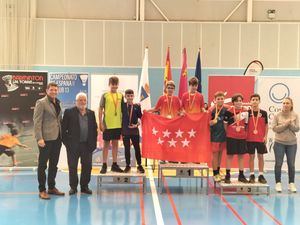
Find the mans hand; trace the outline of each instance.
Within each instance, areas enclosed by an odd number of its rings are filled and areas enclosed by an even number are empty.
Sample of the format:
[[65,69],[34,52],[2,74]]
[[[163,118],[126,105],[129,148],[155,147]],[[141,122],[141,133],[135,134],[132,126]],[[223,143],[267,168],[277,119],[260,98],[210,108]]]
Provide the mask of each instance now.
[[44,146],[45,148],[45,144],[44,139],[40,139],[38,142],[38,146],[43,148]]

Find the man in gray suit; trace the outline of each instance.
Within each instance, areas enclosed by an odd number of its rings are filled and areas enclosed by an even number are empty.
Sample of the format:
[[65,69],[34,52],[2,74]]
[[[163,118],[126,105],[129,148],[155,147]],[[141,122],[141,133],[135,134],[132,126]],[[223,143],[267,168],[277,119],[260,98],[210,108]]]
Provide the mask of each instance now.
[[[59,191],[55,186],[55,179],[57,171],[57,166],[59,158],[61,146],[62,145],[61,138],[61,126],[62,114],[60,105],[60,101],[57,99],[58,89],[57,84],[53,83],[48,83],[46,91],[47,95],[41,99],[37,100],[35,107],[33,116],[35,137],[37,141],[39,149],[38,170],[39,194],[40,199],[50,199],[49,194],[58,195],[64,195],[64,193]],[[45,171],[47,168],[47,163],[49,160],[48,177],[48,193],[46,191],[46,175]]]

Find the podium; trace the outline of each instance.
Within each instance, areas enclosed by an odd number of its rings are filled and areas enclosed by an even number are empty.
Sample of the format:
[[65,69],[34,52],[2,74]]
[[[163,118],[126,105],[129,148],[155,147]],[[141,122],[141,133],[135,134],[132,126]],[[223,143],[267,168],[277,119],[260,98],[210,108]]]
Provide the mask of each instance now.
[[[184,163],[184,164],[171,163],[167,163],[163,164],[161,162],[158,166],[158,185],[160,193],[162,193],[162,176],[166,177],[177,178],[196,178],[196,179],[200,178],[201,182],[201,188],[203,188],[203,179],[206,179],[207,189],[207,193],[208,195],[209,187],[209,167],[205,164]],[[163,172],[164,170],[172,170],[176,172],[176,176],[164,175]],[[200,172],[200,176],[195,174],[196,170]],[[197,181],[196,184],[197,186]]]
[[229,184],[222,182],[217,183],[219,186],[221,195],[229,194],[234,195],[241,195],[245,194],[250,195],[270,195],[270,187],[268,184],[254,183],[255,184],[247,183],[243,183],[238,181],[238,179],[231,179],[231,183]]
[[118,173],[109,171],[105,174],[100,174],[100,173],[93,176],[96,176],[97,188],[97,195],[100,190],[100,187],[104,184],[135,184],[139,185],[141,182],[138,180],[142,179],[143,191],[145,194],[146,190],[146,174],[144,173],[139,173],[135,171],[131,171],[130,173]]

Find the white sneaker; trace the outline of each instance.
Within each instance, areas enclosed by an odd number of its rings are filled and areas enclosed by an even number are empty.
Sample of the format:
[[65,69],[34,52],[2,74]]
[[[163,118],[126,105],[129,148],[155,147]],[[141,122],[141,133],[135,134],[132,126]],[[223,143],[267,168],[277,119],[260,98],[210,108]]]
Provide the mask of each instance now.
[[296,193],[297,191],[297,189],[294,183],[289,183],[288,190],[293,193]]
[[220,182],[221,180],[221,176],[218,174],[214,176],[214,181],[216,182]]
[[275,188],[276,192],[277,192],[281,193],[282,191],[282,187],[281,182],[279,182],[277,183],[276,184]]

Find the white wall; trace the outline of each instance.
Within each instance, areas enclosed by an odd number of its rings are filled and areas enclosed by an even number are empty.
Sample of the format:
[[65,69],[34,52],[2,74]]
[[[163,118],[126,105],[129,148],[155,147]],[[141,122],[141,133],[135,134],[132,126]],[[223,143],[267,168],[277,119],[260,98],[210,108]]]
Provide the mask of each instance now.
[[249,62],[255,59],[261,60],[266,68],[299,68],[299,23],[212,23],[180,22],[150,22],[71,20],[47,19],[37,19],[37,28],[35,64],[40,65],[65,65],[88,66],[119,66],[140,67],[142,63],[143,51],[145,46],[149,46],[149,65],[153,67],[164,67],[166,50],[168,44],[171,48],[171,61],[172,67],[181,67],[181,49],[186,46],[188,54],[188,66],[194,67],[198,48],[201,47],[202,65],[206,67],[231,68],[245,68]]
[[[84,19],[117,20],[135,20],[136,10],[136,0],[37,0],[37,15],[39,18]],[[240,1],[241,0],[153,0],[171,21],[223,21],[227,16]],[[300,0],[253,0],[253,21],[270,21],[267,17],[267,9],[276,9],[276,17],[275,21],[300,21]],[[164,19],[158,11],[153,5],[150,0],[145,0],[145,19],[148,20],[163,21]],[[247,4],[246,0],[230,19],[230,21],[237,21],[241,22],[246,21]]]

